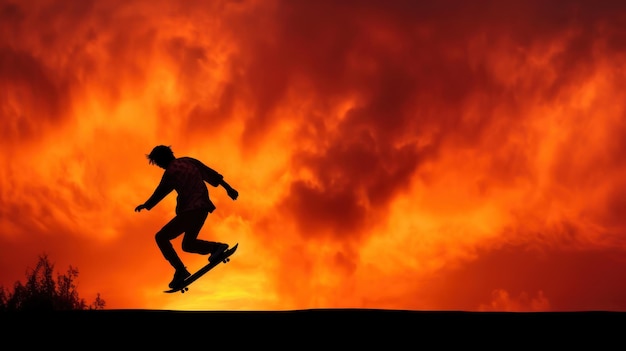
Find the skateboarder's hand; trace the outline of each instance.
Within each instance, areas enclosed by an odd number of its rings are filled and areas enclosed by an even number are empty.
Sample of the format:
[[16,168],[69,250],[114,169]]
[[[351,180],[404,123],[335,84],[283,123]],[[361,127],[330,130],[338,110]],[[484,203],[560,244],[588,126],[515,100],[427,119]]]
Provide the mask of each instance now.
[[135,212],[139,212],[143,209],[146,209],[146,206],[143,204],[140,205],[135,208]]
[[238,192],[234,189],[231,187],[230,187],[226,189],[228,195],[231,199],[236,200],[238,196]]

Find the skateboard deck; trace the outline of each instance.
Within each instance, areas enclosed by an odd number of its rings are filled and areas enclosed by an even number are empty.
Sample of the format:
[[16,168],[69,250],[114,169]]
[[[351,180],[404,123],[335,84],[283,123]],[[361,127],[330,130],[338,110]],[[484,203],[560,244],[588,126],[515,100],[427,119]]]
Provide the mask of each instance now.
[[182,293],[188,292],[188,286],[208,272],[221,263],[226,263],[230,261],[230,256],[234,254],[238,247],[238,243],[232,247],[224,251],[219,259],[212,262],[210,262],[200,269],[195,273],[185,279],[181,285],[175,288],[169,290],[163,291],[166,293],[172,293],[180,291]]

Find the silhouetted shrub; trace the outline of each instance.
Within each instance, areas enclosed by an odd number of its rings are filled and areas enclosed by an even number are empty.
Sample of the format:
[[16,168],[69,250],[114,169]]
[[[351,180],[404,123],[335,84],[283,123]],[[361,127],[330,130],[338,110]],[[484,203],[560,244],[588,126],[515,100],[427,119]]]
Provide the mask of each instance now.
[[78,275],[78,270],[70,266],[65,275],[58,274],[56,280],[53,279],[54,264],[51,264],[46,254],[39,256],[39,260],[35,268],[27,272],[25,285],[19,281],[15,283],[12,293],[0,285],[0,311],[45,311],[68,310],[104,309],[105,302],[98,293],[94,301],[91,305],[87,305],[84,299],[80,298],[77,290],[75,282]]

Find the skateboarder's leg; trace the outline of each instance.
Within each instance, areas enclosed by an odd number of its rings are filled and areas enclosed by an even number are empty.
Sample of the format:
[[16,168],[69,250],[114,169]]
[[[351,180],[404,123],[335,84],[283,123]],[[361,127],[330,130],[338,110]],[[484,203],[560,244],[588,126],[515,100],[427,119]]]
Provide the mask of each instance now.
[[184,219],[179,216],[176,216],[162,228],[160,231],[156,233],[155,238],[157,244],[165,259],[178,271],[186,268],[174,249],[171,241],[183,233],[185,226]]
[[155,236],[155,240],[163,255],[175,269],[174,277],[169,284],[169,288],[173,288],[185,279],[191,275],[186,268],[174,249],[171,240],[181,235],[185,227],[184,217],[176,216],[161,229]]
[[185,219],[185,223],[187,224],[184,236],[182,242],[182,249],[187,252],[207,255],[207,254],[225,250],[229,246],[226,244],[198,239],[199,232],[203,226],[208,215],[208,212],[199,210],[201,211],[191,211],[181,214]]

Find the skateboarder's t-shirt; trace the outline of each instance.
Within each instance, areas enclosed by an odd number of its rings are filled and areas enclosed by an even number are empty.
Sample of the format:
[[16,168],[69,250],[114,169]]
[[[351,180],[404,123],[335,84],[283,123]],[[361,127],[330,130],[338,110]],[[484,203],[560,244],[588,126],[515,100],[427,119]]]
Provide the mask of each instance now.
[[181,157],[174,160],[169,164],[162,177],[161,181],[150,198],[145,204],[148,211],[152,208],[173,190],[178,193],[177,199],[176,212],[177,214],[191,210],[204,209],[212,213],[216,206],[211,202],[205,181],[214,187],[218,186],[223,178],[219,173],[204,164],[199,160],[189,157]]

